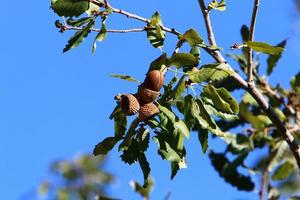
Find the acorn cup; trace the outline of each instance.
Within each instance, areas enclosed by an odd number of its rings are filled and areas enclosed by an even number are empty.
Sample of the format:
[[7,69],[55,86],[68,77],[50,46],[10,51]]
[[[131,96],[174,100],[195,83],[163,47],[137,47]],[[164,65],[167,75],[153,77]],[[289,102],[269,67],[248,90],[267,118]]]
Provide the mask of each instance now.
[[159,70],[153,70],[148,72],[144,81],[144,83],[143,83],[146,88],[155,91],[160,91],[160,90],[164,84],[164,73]]
[[138,87],[138,91],[137,96],[141,104],[145,104],[150,103],[156,100],[157,98],[160,94],[160,92],[149,89],[144,86],[144,84],[142,84]]
[[160,111],[158,107],[153,103],[151,102],[152,103],[148,103],[142,106],[141,107],[139,111],[139,115],[138,118],[142,121],[144,121],[153,116],[159,113]]
[[117,95],[115,98],[120,104],[122,110],[125,114],[130,116],[135,114],[139,111],[140,107],[139,101],[138,100],[134,95],[130,94],[126,94],[122,95]]

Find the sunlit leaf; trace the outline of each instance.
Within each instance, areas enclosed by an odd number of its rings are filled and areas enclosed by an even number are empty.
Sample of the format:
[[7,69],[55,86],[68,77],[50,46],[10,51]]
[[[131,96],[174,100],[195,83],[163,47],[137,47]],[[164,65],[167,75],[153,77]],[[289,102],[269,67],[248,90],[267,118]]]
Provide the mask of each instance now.
[[188,67],[192,66],[192,67],[197,65],[198,63],[198,59],[193,55],[189,53],[177,53],[173,55],[172,56],[169,60],[168,58],[167,66],[176,66],[178,68]]
[[213,0],[212,2],[208,4],[208,9],[213,9],[221,11],[225,11],[226,9],[226,2],[225,0],[221,0],[219,3],[218,0]]
[[188,42],[191,47],[193,47],[200,44],[203,44],[204,42],[200,35],[199,35],[195,29],[190,29],[184,33],[180,38],[180,40],[184,40]]
[[220,88],[216,89],[213,85],[209,84],[204,88],[204,89],[201,95],[203,97],[205,97],[206,102],[209,103],[218,110],[225,113],[233,114],[237,114],[239,110],[239,106],[237,102],[225,88]]
[[282,165],[278,167],[272,176],[272,180],[276,180],[276,181],[285,179],[291,175],[294,171],[294,166],[290,161],[286,161],[286,162],[282,164]]
[[140,85],[141,82],[133,77],[128,75],[124,75],[114,74],[110,74],[111,77],[117,78],[128,81],[133,82],[139,83]]
[[246,46],[253,49],[254,50],[259,52],[273,55],[277,55],[282,53],[284,49],[285,48],[273,46],[266,43],[261,42],[249,41],[245,43]]
[[100,31],[95,38],[92,50],[92,53],[95,53],[96,49],[96,44],[97,46],[96,42],[98,41],[100,42],[102,41],[106,38],[107,34],[107,31],[105,23],[102,23],[102,26]]
[[[270,55],[267,60],[268,67],[267,68],[267,74],[270,75],[273,71],[274,68],[281,57],[282,53],[281,51],[279,54],[274,55]],[[285,40],[283,41],[276,46],[277,47],[285,48],[287,40]]]
[[193,71],[188,73],[190,80],[196,83],[200,83],[210,81],[218,81],[230,76],[235,72],[227,65],[229,64],[222,63],[220,64],[211,64],[205,65],[200,68],[200,70]]
[[153,61],[152,62],[150,65],[148,72],[154,70],[161,70],[164,65],[165,67],[165,65],[167,61],[167,55],[168,54],[164,53],[163,54]]

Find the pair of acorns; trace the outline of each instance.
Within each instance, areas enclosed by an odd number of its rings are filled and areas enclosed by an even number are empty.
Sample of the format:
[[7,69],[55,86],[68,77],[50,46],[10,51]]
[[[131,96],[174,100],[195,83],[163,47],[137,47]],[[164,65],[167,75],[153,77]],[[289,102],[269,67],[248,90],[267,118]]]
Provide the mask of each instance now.
[[137,113],[139,113],[138,118],[142,121],[146,120],[146,119],[159,113],[159,108],[154,103],[154,102],[160,94],[160,90],[164,84],[164,73],[159,70],[153,70],[148,72],[144,81],[138,88],[138,92],[135,94],[127,94],[117,95],[115,98],[119,103],[123,112],[127,115],[133,115]]

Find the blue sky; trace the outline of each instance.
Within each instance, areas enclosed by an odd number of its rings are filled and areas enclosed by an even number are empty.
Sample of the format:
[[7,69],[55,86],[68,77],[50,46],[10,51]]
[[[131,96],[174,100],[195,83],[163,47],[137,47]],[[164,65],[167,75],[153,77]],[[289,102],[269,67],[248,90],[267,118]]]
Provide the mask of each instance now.
[[[113,122],[107,118],[115,105],[113,98],[117,93],[135,92],[137,85],[109,77],[109,73],[130,74],[142,80],[150,62],[160,55],[160,51],[151,47],[143,33],[119,34],[109,34],[106,40],[99,44],[95,55],[91,54],[92,38],[86,40],[81,46],[63,55],[62,50],[72,32],[60,34],[54,26],[54,21],[59,18],[49,9],[50,1],[19,1],[15,7],[8,1],[3,1],[2,5],[0,38],[2,38],[0,49],[0,130],[1,134],[0,155],[1,199],[23,199],[25,194],[34,190],[37,185],[48,176],[48,166],[53,160],[73,157],[83,152],[91,152],[95,144],[105,137],[113,134]],[[170,172],[168,163],[160,159],[156,152],[156,145],[152,143],[147,154],[151,163],[152,171],[156,184],[151,199],[163,199],[167,193],[171,191],[171,199],[204,199],[257,199],[257,194],[240,192],[223,181],[212,168],[206,155],[202,154],[196,134],[187,142],[188,156],[188,168],[181,171],[173,181],[169,180]],[[283,57],[271,78],[272,83],[280,82],[287,87],[289,78],[299,70],[300,58],[298,36],[299,18],[296,14],[291,1],[279,1],[263,0],[261,4],[257,23],[256,40],[276,44],[288,37],[290,39]],[[201,35],[205,37],[204,25],[196,0],[178,1],[167,0],[163,1],[153,0],[142,2],[138,0],[124,1],[111,0],[111,5],[149,18],[157,9],[161,14],[165,25],[176,28],[182,32],[192,27],[198,30]],[[228,1],[227,12],[213,12],[212,18],[218,43],[226,52],[233,43],[240,42],[239,32],[241,25],[249,23],[252,9],[252,0],[236,1]],[[132,192],[128,184],[129,180],[143,180],[138,166],[127,166],[120,161],[118,152],[114,150],[110,153],[107,169],[117,175],[118,181],[109,189],[112,195],[126,199],[141,199]],[[120,16],[115,16],[107,21],[108,28],[118,29],[143,26],[143,24]],[[175,37],[168,34],[164,51],[170,52],[175,45]],[[211,142],[212,147],[220,150],[221,142]],[[203,63],[213,61],[203,54]]]

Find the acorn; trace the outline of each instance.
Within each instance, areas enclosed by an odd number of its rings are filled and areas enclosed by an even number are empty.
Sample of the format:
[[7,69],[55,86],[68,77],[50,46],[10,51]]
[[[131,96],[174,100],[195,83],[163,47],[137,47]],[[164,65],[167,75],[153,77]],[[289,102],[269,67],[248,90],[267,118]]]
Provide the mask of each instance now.
[[149,89],[144,86],[144,84],[142,84],[138,87],[138,91],[137,96],[140,101],[141,104],[146,104],[154,101],[160,94],[160,92]]
[[134,95],[130,94],[125,94],[121,95],[117,95],[115,98],[120,104],[122,111],[127,115],[132,115],[136,114],[139,110],[140,109],[140,105],[138,100]]
[[144,83],[143,83],[146,88],[155,91],[160,91],[160,90],[164,84],[164,78],[165,78],[163,73],[159,70],[152,70],[148,72],[144,81]]
[[142,121],[143,121],[159,113],[160,111],[158,107],[153,103],[152,102],[147,104],[146,104],[142,106],[141,107],[139,111],[139,115],[138,118]]

